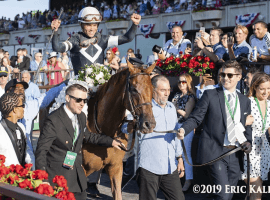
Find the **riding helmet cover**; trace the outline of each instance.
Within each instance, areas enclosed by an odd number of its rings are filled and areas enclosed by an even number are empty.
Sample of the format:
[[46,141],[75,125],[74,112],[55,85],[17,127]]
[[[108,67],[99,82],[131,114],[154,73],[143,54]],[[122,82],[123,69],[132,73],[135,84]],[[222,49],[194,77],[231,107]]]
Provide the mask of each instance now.
[[86,7],[82,9],[79,14],[78,18],[78,22],[81,23],[100,23],[102,20],[102,16],[96,8],[92,7]]

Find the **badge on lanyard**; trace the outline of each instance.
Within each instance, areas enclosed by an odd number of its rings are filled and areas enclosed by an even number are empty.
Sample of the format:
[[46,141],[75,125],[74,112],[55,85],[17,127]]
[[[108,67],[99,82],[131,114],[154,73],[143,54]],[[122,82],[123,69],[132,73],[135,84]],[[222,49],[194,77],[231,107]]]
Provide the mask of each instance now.
[[63,167],[70,169],[73,169],[74,163],[76,159],[77,153],[69,151],[68,150],[63,164]]

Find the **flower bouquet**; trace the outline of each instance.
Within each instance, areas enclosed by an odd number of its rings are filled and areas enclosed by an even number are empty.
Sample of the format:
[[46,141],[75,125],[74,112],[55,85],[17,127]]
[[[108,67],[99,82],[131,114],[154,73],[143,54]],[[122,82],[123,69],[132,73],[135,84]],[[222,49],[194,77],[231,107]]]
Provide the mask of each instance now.
[[[5,156],[0,155],[0,182],[8,184],[25,189],[30,190],[39,194],[45,195],[50,197],[54,197],[58,199],[75,200],[74,194],[68,191],[67,183],[66,179],[62,176],[54,176],[53,181],[56,185],[54,187],[48,184],[42,184],[43,179],[48,179],[48,175],[46,171],[40,170],[31,171],[32,164],[25,164],[25,167],[19,165],[15,165],[5,166]],[[0,200],[4,197],[0,193]]]
[[[163,70],[163,75],[170,76],[178,76],[182,74],[187,73],[193,76],[203,76],[208,70],[212,70],[215,68],[215,64],[212,62],[210,62],[210,58],[208,57],[199,56],[193,57],[191,55],[187,54],[180,57],[176,58],[172,56],[168,58],[164,61],[162,61],[158,59],[156,64],[157,66],[162,68]],[[182,52],[179,53],[182,54]]]

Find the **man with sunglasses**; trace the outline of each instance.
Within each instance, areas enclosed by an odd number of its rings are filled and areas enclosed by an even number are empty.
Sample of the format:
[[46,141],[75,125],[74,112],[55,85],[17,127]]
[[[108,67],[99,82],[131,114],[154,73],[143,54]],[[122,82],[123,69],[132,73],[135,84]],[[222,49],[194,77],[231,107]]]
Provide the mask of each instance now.
[[8,79],[8,68],[3,66],[1,67],[0,68],[0,98],[5,92],[5,87],[7,83]]
[[6,157],[5,165],[8,166],[12,164],[16,165],[17,164],[24,166],[27,163],[31,163],[29,151],[31,151],[26,141],[25,130],[23,124],[19,123],[18,120],[23,118],[24,112],[24,105],[23,101],[20,96],[14,93],[5,93],[0,99],[0,110],[2,114],[3,118],[0,122],[0,138],[1,136],[0,145],[0,153]]
[[[86,125],[86,117],[82,110],[87,100],[87,90],[84,86],[77,84],[73,84],[67,88],[65,97],[66,103],[49,115],[44,124],[44,128],[41,132],[36,151],[36,168],[39,169],[46,170],[49,175],[49,181],[52,185],[52,180],[55,175],[63,175],[67,180],[69,191],[73,192],[76,199],[85,200],[87,195],[86,192],[87,182],[84,170],[82,166],[82,146],[83,142],[97,144],[103,146],[114,147],[120,150],[122,149],[119,147],[125,148],[121,143],[104,134],[97,134],[89,132],[89,131]],[[73,159],[67,160],[72,156]]]
[[141,20],[141,16],[135,13],[131,15],[131,19],[133,23],[129,30],[123,35],[119,36],[110,36],[102,35],[98,32],[98,28],[99,24],[102,20],[102,17],[97,9],[93,7],[84,7],[80,12],[78,17],[80,25],[81,25],[82,31],[75,34],[63,43],[59,43],[58,31],[61,21],[59,20],[54,20],[51,25],[51,26],[55,31],[52,41],[52,47],[54,51],[59,52],[63,52],[70,51],[71,55],[71,60],[74,70],[76,76],[80,70],[84,68],[86,64],[90,65],[94,63],[103,63],[104,57],[104,50],[109,47],[116,46],[132,41],[134,39],[137,29],[137,27]]
[[43,57],[41,53],[39,52],[38,52],[34,54],[34,61],[33,59],[30,63],[30,70],[32,71],[36,71],[38,69],[40,62],[42,62],[41,67],[43,67],[47,66],[44,60],[43,61]]
[[[217,158],[235,148],[241,146],[244,151],[239,151],[220,160],[208,166],[209,175],[213,185],[221,185],[222,189],[219,193],[214,193],[215,199],[224,200],[228,200],[232,199],[233,193],[230,189],[231,187],[236,186],[242,171],[243,171],[243,152],[249,153],[251,151],[252,135],[251,126],[245,126],[246,118],[251,112],[251,104],[249,99],[242,94],[236,91],[236,85],[241,78],[242,70],[241,65],[234,61],[229,61],[224,64],[220,73],[222,86],[215,89],[205,91],[202,97],[197,104],[194,110],[186,121],[182,126],[178,135],[178,139],[184,139],[185,135],[189,133],[201,124],[204,119],[203,128],[199,142],[197,162],[200,164],[205,163]],[[229,190],[225,189],[229,186]]]

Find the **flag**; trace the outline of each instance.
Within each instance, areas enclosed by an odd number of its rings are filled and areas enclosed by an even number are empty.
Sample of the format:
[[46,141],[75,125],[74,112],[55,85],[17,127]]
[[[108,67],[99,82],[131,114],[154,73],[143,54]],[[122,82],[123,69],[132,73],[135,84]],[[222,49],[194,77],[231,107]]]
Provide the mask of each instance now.
[[28,35],[28,37],[33,38],[37,44],[37,42],[38,38],[39,40],[40,35]]
[[21,46],[22,44],[22,42],[24,38],[24,36],[21,37],[17,36],[15,38]]
[[242,25],[248,27],[256,20],[260,13],[250,13],[252,14],[238,15],[236,17],[236,25]]
[[169,31],[171,31],[172,27],[175,25],[177,25],[181,27],[185,24],[185,20],[179,20],[181,21],[170,22],[166,22],[167,28],[168,26]]
[[156,24],[141,24],[143,25],[138,25],[139,30],[143,33],[144,37],[147,38],[149,37],[149,33],[150,35],[152,31],[155,25]]

